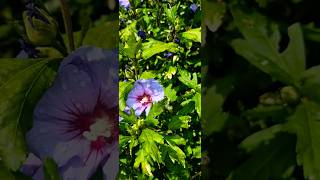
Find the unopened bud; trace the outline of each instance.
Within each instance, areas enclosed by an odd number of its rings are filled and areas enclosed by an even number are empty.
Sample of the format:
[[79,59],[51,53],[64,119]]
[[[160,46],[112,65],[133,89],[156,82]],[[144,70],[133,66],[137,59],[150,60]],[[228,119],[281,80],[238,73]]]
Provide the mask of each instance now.
[[23,19],[26,31],[27,36],[30,42],[37,46],[45,46],[52,45],[55,40],[56,40],[57,32],[57,23],[54,18],[53,18],[44,10],[37,7],[32,3],[27,4],[27,10],[23,12]]
[[298,93],[297,92],[294,87],[289,86],[285,86],[287,87],[284,87],[280,90],[281,96],[282,99],[289,104],[294,104],[298,102],[300,97]]

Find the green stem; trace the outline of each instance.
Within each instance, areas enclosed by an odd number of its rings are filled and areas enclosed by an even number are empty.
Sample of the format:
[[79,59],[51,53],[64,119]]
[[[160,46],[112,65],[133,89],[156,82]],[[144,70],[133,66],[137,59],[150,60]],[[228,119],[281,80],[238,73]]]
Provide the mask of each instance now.
[[68,38],[69,46],[69,52],[75,51],[74,50],[75,48],[74,43],[74,39],[73,35],[72,24],[71,17],[68,5],[66,1],[67,0],[60,0],[61,5],[61,9],[63,17],[65,29]]

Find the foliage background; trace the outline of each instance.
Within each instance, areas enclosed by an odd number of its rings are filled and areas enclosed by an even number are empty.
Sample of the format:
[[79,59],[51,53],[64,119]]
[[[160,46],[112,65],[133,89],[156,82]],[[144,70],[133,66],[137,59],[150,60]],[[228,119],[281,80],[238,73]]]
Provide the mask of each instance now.
[[[201,113],[200,83],[201,77],[200,71],[201,65],[200,50],[201,32],[200,34],[201,14],[200,7],[195,13],[190,10],[190,5],[194,3],[200,5],[199,0],[163,0],[159,1],[147,0],[132,0],[130,9],[120,8],[120,79],[120,107],[122,119],[120,125],[121,132],[120,141],[120,170],[122,179],[196,179],[200,179],[201,137],[200,117]],[[136,79],[148,79],[153,77],[162,84],[165,90],[165,99],[158,104],[154,104],[148,116],[142,116],[138,118],[133,115],[129,116],[124,112],[126,97]]]
[[[24,1],[14,1],[0,0],[0,7],[0,95],[0,179],[17,179],[21,180],[30,178],[23,175],[20,171],[21,164],[26,160],[28,153],[28,149],[25,140],[25,133],[32,127],[33,115],[33,110],[38,101],[46,90],[51,84],[55,78],[58,67],[64,57],[51,47],[36,47],[40,49],[48,48],[42,53],[41,58],[31,59],[17,59],[16,56],[22,50],[18,41],[22,36],[19,32],[18,24],[21,24],[22,17],[22,13],[25,9]],[[97,47],[109,49],[114,49],[118,47],[118,5],[116,1],[70,0],[69,5],[71,10],[76,48],[85,45],[93,45]],[[66,37],[63,24],[63,19],[60,10],[59,1],[48,1],[42,1],[51,14],[59,24],[59,30],[66,41]],[[49,158],[44,164],[45,173],[46,179],[58,179],[55,163]],[[102,169],[100,170],[90,179],[103,179]]]
[[277,1],[253,0],[245,1],[227,0],[223,1],[209,0],[203,0],[204,20],[207,26],[203,29],[204,41],[203,56],[203,116],[203,179],[234,179],[238,180],[271,179],[320,179],[319,172],[319,163],[320,137],[318,132],[319,122],[319,59],[319,23],[318,2],[306,0],[281,0]]

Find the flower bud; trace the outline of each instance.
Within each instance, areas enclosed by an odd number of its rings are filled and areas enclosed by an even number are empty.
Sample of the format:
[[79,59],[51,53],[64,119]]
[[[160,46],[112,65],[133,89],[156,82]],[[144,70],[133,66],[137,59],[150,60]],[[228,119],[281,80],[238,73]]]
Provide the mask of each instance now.
[[32,3],[27,4],[27,10],[23,12],[23,19],[26,31],[27,36],[30,42],[37,46],[45,46],[52,45],[55,40],[56,40],[57,30],[57,24],[55,20],[44,10],[37,7]]
[[289,86],[285,86],[287,87],[284,87],[280,90],[281,96],[282,99],[289,104],[296,104],[299,100],[300,96],[299,95],[295,89],[296,88]]
[[140,38],[144,41],[145,41],[147,36],[145,32],[141,30],[139,31],[137,32],[139,33],[137,33]]

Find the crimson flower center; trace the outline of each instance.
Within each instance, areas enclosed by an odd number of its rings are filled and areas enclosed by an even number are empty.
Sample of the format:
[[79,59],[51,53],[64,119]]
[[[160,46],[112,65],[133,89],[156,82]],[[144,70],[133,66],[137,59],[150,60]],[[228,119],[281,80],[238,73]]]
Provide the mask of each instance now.
[[152,103],[152,99],[150,95],[145,93],[141,96],[138,96],[137,101],[143,105],[145,106],[146,105]]

